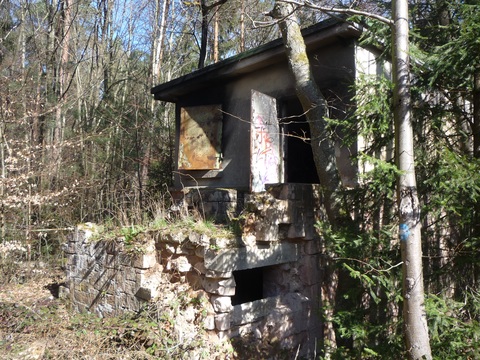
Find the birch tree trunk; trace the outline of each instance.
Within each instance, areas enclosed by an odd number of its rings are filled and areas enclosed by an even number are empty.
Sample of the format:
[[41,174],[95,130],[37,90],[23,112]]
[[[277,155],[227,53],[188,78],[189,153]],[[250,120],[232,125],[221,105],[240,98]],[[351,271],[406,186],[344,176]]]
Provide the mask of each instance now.
[[[160,82],[160,77],[161,67],[163,62],[164,46],[165,39],[166,33],[166,25],[169,8],[170,4],[170,0],[164,0],[160,6],[160,0],[156,0],[155,4],[154,17],[154,25],[152,44],[152,81],[151,85],[152,87],[156,85]],[[153,106],[152,109],[153,112]]]
[[239,52],[244,52],[245,50],[245,0],[242,0],[241,5],[240,24],[240,39]]
[[216,11],[214,15],[214,26],[213,45],[213,62],[215,63],[219,61],[219,18],[218,11]]
[[480,158],[480,65],[477,65],[474,73],[473,84],[473,90],[472,94],[473,98],[473,140],[474,158]]
[[430,346],[424,301],[420,212],[416,182],[414,156],[414,145],[411,112],[409,48],[408,0],[396,0],[392,2],[394,22],[393,41],[393,55],[394,107],[397,165],[401,172],[397,184],[401,248],[403,264],[403,304],[404,328],[407,353],[410,359],[432,359]]
[[[480,65],[477,65],[474,72],[473,81],[473,90],[472,94],[473,100],[473,153],[476,159],[480,159]],[[480,203],[476,203],[474,210],[474,224],[473,231],[475,236],[480,237]],[[478,284],[480,280],[480,274],[477,266],[475,268],[474,274],[475,278],[475,283]]]

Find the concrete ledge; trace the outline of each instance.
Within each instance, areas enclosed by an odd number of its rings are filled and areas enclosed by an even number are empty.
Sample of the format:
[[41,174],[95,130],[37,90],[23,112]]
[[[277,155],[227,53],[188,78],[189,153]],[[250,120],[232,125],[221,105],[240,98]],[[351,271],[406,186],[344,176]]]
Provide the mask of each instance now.
[[271,243],[264,246],[260,245],[253,247],[247,247],[217,251],[211,250],[206,250],[204,259],[206,269],[221,272],[225,272],[255,268],[268,266],[297,261],[299,257],[299,248],[297,244],[287,243]]
[[288,294],[267,298],[234,306],[231,314],[230,321],[232,326],[237,326],[257,321],[271,314],[273,309],[280,313],[288,314],[293,313],[300,313],[303,308],[303,304],[309,301],[306,297],[298,293],[288,293]]

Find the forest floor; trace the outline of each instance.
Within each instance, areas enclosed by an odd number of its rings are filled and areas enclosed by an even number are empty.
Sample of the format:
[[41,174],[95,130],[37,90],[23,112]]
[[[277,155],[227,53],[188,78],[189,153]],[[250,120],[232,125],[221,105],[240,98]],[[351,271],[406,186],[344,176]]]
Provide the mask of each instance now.
[[[63,279],[63,273],[59,268],[49,269],[44,269],[38,264],[27,265],[25,262],[14,270],[22,272],[5,284],[3,278],[0,287],[0,358],[5,359],[44,359],[48,349],[53,345],[57,349],[63,348],[66,356],[72,344],[68,328],[69,316],[64,303],[58,299],[58,288]],[[1,264],[6,267],[13,264]],[[5,275],[5,268],[2,275]]]
[[50,267],[37,263],[23,263],[16,268],[17,273],[15,277],[11,277],[8,283],[0,285],[0,358],[5,359],[89,359],[150,358],[149,354],[141,349],[131,349],[108,346],[110,340],[105,331],[102,320],[85,314],[77,314],[70,310],[67,301],[58,298],[59,285],[64,281],[64,274],[60,267]]
[[196,336],[188,342],[181,342],[175,336],[175,322],[179,320],[167,316],[170,310],[164,308],[165,313],[154,319],[147,311],[141,314],[128,314],[119,317],[101,318],[89,313],[80,314],[70,309],[68,300],[59,298],[59,288],[65,280],[65,274],[61,267],[39,263],[24,263],[0,261],[0,359],[13,360],[56,359],[90,359],[95,360],[118,359],[230,359],[234,360],[271,358],[271,353],[251,346],[249,341],[244,339],[239,342],[213,340],[199,328]]
[[[228,351],[213,347],[202,338],[196,345],[196,356],[185,356],[185,352],[176,351],[175,348],[181,348],[165,335],[165,326],[151,321],[146,317],[129,315],[105,319],[100,318],[92,314],[80,314],[70,309],[67,300],[59,298],[59,287],[64,280],[64,273],[60,267],[52,267],[36,263],[28,265],[24,263],[15,269],[16,274],[6,282],[5,272],[10,270],[3,267],[0,280],[0,359],[94,359],[98,360],[109,359],[156,359],[205,358],[204,355],[211,359],[234,359],[233,354],[224,356]],[[162,336],[155,338],[160,332]]]

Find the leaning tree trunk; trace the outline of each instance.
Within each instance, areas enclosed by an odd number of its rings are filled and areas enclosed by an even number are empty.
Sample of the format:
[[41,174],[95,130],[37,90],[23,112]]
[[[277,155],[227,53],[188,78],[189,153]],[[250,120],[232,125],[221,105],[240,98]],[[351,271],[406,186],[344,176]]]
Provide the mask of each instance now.
[[273,10],[270,15],[279,20],[279,25],[287,54],[289,66],[295,81],[296,92],[306,116],[310,129],[312,150],[317,172],[322,186],[327,216],[332,226],[336,227],[340,218],[340,204],[335,199],[335,192],[340,188],[340,180],[336,166],[335,145],[328,131],[325,119],[328,115],[328,106],[327,101],[314,80],[298,20],[295,15],[293,5],[279,1],[277,1]]
[[393,43],[393,55],[394,105],[397,165],[401,173],[397,185],[401,248],[403,264],[403,304],[404,326],[407,354],[410,359],[432,359],[424,302],[424,292],[422,258],[420,211],[417,193],[414,158],[414,145],[411,112],[409,48],[408,0],[396,0],[392,2],[394,20]]
[[[335,196],[340,186],[340,180],[336,165],[334,142],[329,135],[325,118],[329,115],[327,101],[314,80],[301,31],[292,5],[278,1],[270,15],[279,20],[279,24],[286,50],[289,66],[295,81],[296,92],[306,116],[310,129],[312,150],[316,168],[322,188],[324,204],[329,222],[333,229],[339,228],[340,222],[340,205]],[[338,273],[333,260],[335,254],[324,249],[325,254],[322,266],[325,270],[322,291],[322,298],[323,314],[325,318],[324,331],[325,355],[328,359],[331,353],[336,347],[336,338],[332,320],[338,283]]]

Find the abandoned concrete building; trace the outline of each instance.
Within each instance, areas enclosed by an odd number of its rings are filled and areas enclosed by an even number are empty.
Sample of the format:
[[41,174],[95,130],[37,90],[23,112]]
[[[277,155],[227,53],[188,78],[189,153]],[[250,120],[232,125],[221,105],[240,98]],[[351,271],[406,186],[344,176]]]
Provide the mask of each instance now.
[[[180,272],[193,288],[205,290],[213,309],[205,321],[205,329],[224,337],[251,336],[257,339],[279,341],[282,348],[298,350],[307,358],[312,357],[322,336],[320,287],[322,280],[322,241],[315,229],[315,223],[322,216],[321,200],[311,147],[304,139],[309,137],[309,129],[295,91],[293,78],[289,71],[283,44],[281,39],[152,88],[156,100],[175,103],[177,168],[176,166],[174,197],[187,206],[220,223],[243,216],[240,238],[233,241],[203,238],[198,234],[156,234],[147,239],[144,253],[133,259],[121,256],[122,245],[88,241],[88,231],[79,227],[67,245],[67,280],[66,291],[78,309],[94,311],[102,315],[128,310],[137,310],[142,303],[158,296],[153,274],[159,269]],[[314,76],[331,105],[330,118],[344,118],[352,109],[352,86],[362,74],[376,74],[382,71],[374,52],[358,45],[359,29],[346,22],[327,20],[303,31]],[[363,146],[360,142],[347,148],[338,141],[336,156],[342,182],[347,186],[355,186],[358,169],[351,157]]]

